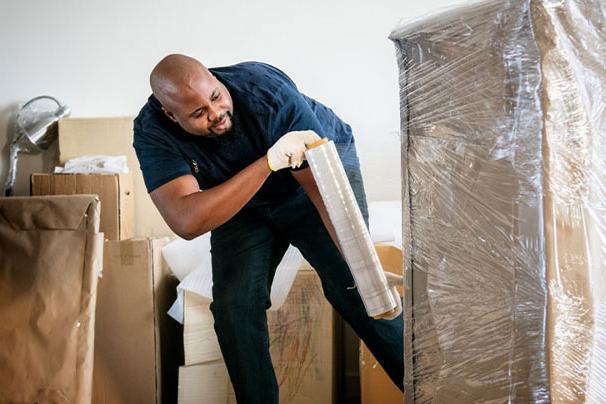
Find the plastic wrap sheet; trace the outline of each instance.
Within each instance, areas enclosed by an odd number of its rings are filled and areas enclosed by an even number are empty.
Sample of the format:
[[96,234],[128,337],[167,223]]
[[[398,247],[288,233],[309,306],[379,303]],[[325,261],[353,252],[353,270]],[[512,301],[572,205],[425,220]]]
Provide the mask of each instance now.
[[604,347],[606,288],[606,26],[606,21],[597,1],[532,2],[536,34],[541,54],[542,87],[541,96],[544,113],[543,165],[546,175],[545,212],[547,280],[549,289],[548,324],[550,387],[552,402],[573,403],[606,403],[606,354]]
[[401,313],[401,308],[398,304],[400,298],[396,288],[390,288],[359,207],[334,143],[330,141],[306,151],[306,157],[308,161],[337,237],[344,257],[349,267],[354,279],[367,313],[370,317],[382,317],[393,318]]
[[572,402],[604,402],[605,365],[603,320],[605,240],[605,93],[604,20],[596,1],[485,1],[404,25],[392,33],[400,69],[402,136],[404,246],[406,274],[405,313],[405,384],[408,402],[481,403]]

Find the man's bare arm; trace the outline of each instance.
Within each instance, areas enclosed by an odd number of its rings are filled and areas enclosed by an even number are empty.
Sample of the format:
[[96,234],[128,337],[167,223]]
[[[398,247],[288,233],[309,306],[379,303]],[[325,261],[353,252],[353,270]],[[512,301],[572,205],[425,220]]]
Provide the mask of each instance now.
[[156,189],[150,193],[152,200],[171,229],[182,238],[191,239],[207,232],[225,223],[244,207],[260,188],[271,173],[266,157],[264,156],[248,166],[231,178],[218,186],[200,192],[198,183],[193,175],[185,175],[172,180]]

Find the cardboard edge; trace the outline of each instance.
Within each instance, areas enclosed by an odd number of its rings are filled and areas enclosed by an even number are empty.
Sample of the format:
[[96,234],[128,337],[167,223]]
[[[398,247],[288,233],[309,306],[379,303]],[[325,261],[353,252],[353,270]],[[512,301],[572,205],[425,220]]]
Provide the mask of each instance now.
[[135,212],[134,205],[134,186],[132,174],[128,173],[121,173],[116,175],[119,177],[118,184],[118,196],[119,222],[119,227],[118,236],[120,240],[128,239],[134,237],[134,227],[135,229],[134,216]]
[[104,238],[103,233],[99,233],[99,204],[98,199],[90,204],[87,213],[87,222],[83,268],[81,291],[80,314],[77,325],[79,329],[78,342],[77,374],[81,376],[76,385],[77,402],[86,403],[92,401],[93,375],[94,361],[95,317],[98,280],[101,274],[103,262],[103,247]]

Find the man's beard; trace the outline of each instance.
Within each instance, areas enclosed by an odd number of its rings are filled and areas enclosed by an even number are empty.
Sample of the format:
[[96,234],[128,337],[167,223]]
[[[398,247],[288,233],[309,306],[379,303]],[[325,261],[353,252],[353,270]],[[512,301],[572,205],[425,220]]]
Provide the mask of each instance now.
[[[226,113],[217,119],[210,128],[208,135],[205,137],[214,138],[215,138],[231,134],[234,130],[235,124],[233,117],[233,115],[230,111],[226,111]],[[217,124],[222,121],[225,116],[230,120],[231,126],[229,129],[222,133],[217,133],[213,131],[213,126]]]
[[220,134],[216,134],[212,132],[206,137],[212,139],[215,143],[220,144],[228,144],[240,138],[243,134],[240,122],[237,115],[229,112],[227,112],[229,118],[231,123],[231,127],[225,132]]

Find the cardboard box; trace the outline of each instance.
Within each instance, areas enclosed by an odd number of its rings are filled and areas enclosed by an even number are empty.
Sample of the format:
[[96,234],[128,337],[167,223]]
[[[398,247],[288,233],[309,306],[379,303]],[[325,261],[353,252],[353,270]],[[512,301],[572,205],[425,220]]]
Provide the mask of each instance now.
[[66,160],[83,155],[92,154],[117,155],[126,155],[129,171],[133,176],[135,216],[134,215],[135,226],[134,235],[138,237],[151,237],[172,235],[173,233],[163,219],[151,200],[144,184],[142,175],[133,145],[133,117],[115,117],[113,118],[66,118],[59,121],[58,130],[59,161],[62,165]]
[[177,401],[177,388],[178,366],[182,363],[181,326],[165,313],[176,297],[177,280],[171,274],[161,255],[161,248],[169,238],[153,239],[135,239],[120,241],[106,241],[105,246],[103,278],[99,281],[97,312],[93,400],[94,404],[173,403]]
[[[324,297],[320,281],[314,270],[308,264],[299,270],[285,303],[276,311],[267,311],[270,342],[270,352],[280,390],[280,404],[299,404],[316,403],[329,404],[335,402],[336,377],[334,356],[335,352],[335,315],[333,309]],[[185,329],[193,331],[198,327],[198,332],[184,335],[189,350],[187,365],[180,368],[179,383],[179,404],[198,402],[213,404],[235,403],[228,374],[222,358],[217,350],[216,337],[212,331],[212,318],[208,309],[208,304],[190,294],[186,294],[185,321]],[[228,388],[224,388],[223,377]],[[198,338],[191,339],[196,333]],[[220,359],[214,360],[217,354]],[[192,325],[188,321],[198,323]]]
[[36,173],[31,175],[31,195],[62,195],[85,194],[97,194],[101,203],[100,231],[104,233],[105,237],[110,240],[115,240],[131,238],[134,234],[134,201],[132,179],[131,174],[50,174]]
[[267,311],[270,342],[270,352],[280,390],[280,403],[284,404],[331,403],[335,402],[336,377],[335,354],[335,313],[323,293],[320,280],[315,271],[307,265],[299,270],[285,303],[278,311]]
[[[361,404],[401,404],[405,401],[403,394],[390,378],[363,342],[360,345],[360,380]],[[403,274],[403,266],[402,251],[395,247],[387,245],[377,245],[376,248],[378,255],[384,270],[401,275]],[[400,290],[402,294],[403,284]]]
[[95,195],[23,197],[0,198],[0,403],[91,403],[94,333],[97,283],[102,263],[103,235],[99,233],[99,202]]
[[534,23],[537,28],[537,43],[541,52],[541,98],[544,116],[542,157],[544,183],[549,185],[544,188],[545,259],[547,283],[549,288],[547,318],[548,362],[551,403],[594,403],[606,401],[606,255],[606,166],[603,156],[606,151],[606,110],[603,96],[606,92],[606,70],[603,62],[606,58],[606,48],[586,44],[603,43],[606,36],[605,16],[594,2],[570,0],[555,8],[537,1],[533,10]]

